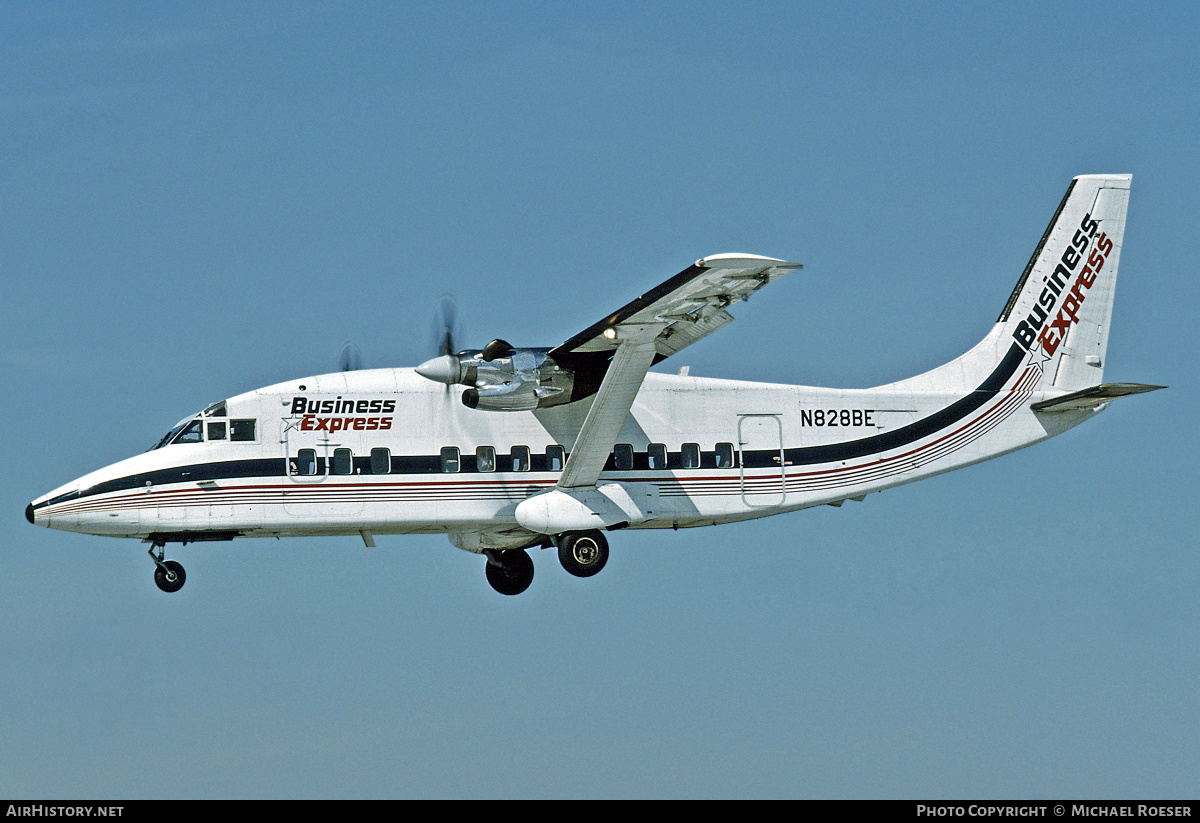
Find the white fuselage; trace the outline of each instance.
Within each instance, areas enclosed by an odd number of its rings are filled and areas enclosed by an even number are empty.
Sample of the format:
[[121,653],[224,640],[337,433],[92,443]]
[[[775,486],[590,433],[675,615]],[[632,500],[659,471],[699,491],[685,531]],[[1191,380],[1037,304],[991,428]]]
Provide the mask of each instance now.
[[[226,539],[235,536],[448,533],[461,549],[529,545],[538,535],[519,525],[515,511],[521,502],[554,488],[592,399],[530,412],[499,412],[465,408],[453,388],[432,383],[408,369],[381,369],[328,374],[282,383],[231,398],[201,422],[202,433],[114,464],[55,490],[31,505],[39,525],[100,535],[176,540]],[[753,518],[855,498],[1012,451],[1064,430],[1091,416],[1092,411],[1049,417],[1032,412],[1029,405],[1044,396],[1034,359],[1013,349],[999,326],[977,348],[938,370],[888,386],[859,390],[838,390],[648,373],[598,485],[617,490],[629,514],[619,525],[635,528],[684,528]]]

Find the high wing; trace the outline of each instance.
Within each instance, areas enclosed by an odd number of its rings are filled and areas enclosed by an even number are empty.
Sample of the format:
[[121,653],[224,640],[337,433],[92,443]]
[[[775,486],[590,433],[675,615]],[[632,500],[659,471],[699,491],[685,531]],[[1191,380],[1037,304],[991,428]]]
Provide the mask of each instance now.
[[598,362],[608,362],[619,342],[605,332],[621,324],[660,324],[663,328],[654,340],[655,364],[735,319],[724,309],[734,303],[748,299],[751,294],[792,270],[802,268],[802,264],[748,254],[720,254],[703,259],[551,350],[548,354],[561,365],[577,371],[586,370]]
[[594,487],[649,367],[734,320],[727,307],[742,300],[802,264],[747,254],[723,254],[705,258],[551,350],[548,355],[558,364],[575,372],[576,388],[590,394],[593,386],[596,396],[567,461],[557,487],[564,489]]

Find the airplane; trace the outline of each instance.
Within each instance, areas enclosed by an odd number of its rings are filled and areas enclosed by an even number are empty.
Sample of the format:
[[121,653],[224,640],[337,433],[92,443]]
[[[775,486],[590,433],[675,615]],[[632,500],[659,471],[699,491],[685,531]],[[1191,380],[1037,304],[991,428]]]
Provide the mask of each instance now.
[[553,348],[518,348],[497,338],[479,350],[451,350],[412,368],[350,370],[287,381],[216,402],[172,427],[152,449],[75,479],[28,504],[26,518],[38,526],[149,542],[157,587],[177,592],[187,579],[182,564],[165,558],[165,546],[240,538],[353,535],[372,548],[378,535],[444,532],[455,547],[484,556],[486,580],[499,594],[516,595],[530,587],[535,568],[527,549],[555,547],[565,571],[586,578],[602,570],[610,554],[606,533],[622,529],[682,529],[740,521],[850,500],[989,459],[1037,443],[1086,421],[1118,398],[1164,387],[1102,381],[1131,175],[1088,175],[1074,178],[990,333],[966,354],[926,373],[875,388],[847,390],[706,378],[649,371],[653,366],[734,320],[728,309],[802,265],[747,253],[708,256]]

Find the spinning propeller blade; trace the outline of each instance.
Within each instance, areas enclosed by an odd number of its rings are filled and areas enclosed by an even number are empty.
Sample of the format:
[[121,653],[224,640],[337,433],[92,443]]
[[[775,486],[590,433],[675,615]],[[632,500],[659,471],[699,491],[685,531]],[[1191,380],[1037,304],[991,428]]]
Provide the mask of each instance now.
[[344,343],[338,357],[338,371],[354,371],[362,369],[364,365],[362,353],[358,346],[347,339]]
[[431,331],[431,347],[436,355],[450,355],[457,353],[460,336],[458,321],[458,309],[456,301],[449,295],[444,295],[440,300],[436,309]]

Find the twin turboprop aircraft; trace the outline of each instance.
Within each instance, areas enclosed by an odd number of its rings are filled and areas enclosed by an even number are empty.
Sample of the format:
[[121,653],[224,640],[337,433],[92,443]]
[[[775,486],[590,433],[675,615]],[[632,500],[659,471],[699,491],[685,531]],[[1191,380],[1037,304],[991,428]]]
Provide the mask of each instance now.
[[487,580],[500,594],[515,595],[529,587],[535,570],[527,548],[556,546],[562,567],[575,576],[588,577],[602,570],[610,553],[605,533],[624,528],[678,529],[744,520],[848,500],[978,462],[1036,443],[1087,420],[1115,398],[1161,387],[1101,382],[1130,185],[1129,175],[1095,175],[1074,179],[991,332],[965,355],[926,374],[867,390],[839,390],[651,373],[649,368],[733,320],[728,309],[800,265],[766,257],[728,253],[705,258],[554,348],[518,348],[496,339],[481,350],[448,352],[415,368],[348,371],[293,380],[229,398],[179,422],[153,449],[76,479],[29,504],[25,516],[38,526],[148,541],[158,587],[170,593],[184,586],[184,568],[163,556],[165,544],[284,536],[357,535],[370,547],[381,534],[445,533],[455,547],[484,555]]

